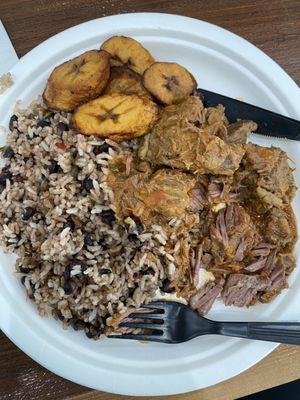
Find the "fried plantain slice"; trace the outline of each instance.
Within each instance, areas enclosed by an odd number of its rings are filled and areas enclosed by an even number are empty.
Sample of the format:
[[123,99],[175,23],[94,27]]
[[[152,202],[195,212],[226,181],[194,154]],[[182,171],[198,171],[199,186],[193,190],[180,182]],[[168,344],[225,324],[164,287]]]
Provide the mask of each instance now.
[[114,36],[102,43],[101,49],[106,51],[111,54],[111,66],[123,66],[127,67],[140,74],[143,74],[146,69],[155,62],[155,61],[151,54],[140,43],[133,39],[128,37],[122,36]]
[[141,136],[148,132],[155,122],[158,114],[158,106],[153,102],[147,98],[134,95],[124,95],[114,94],[112,95],[104,95],[77,108],[74,113],[72,119],[72,123],[75,129],[84,134],[89,135],[93,134],[105,138],[109,138],[116,141],[123,141]]
[[196,88],[197,84],[193,76],[183,67],[176,63],[166,62],[156,62],[149,67],[144,73],[143,78],[143,83],[145,87],[157,100],[165,105],[169,105],[178,103],[182,101],[191,94],[193,93]]
[[106,51],[91,50],[58,66],[52,71],[43,94],[43,98],[48,107],[53,109],[65,111],[72,111],[76,106],[93,99],[99,96],[107,84],[110,74],[110,56]]
[[103,93],[104,94],[119,94],[134,95],[144,96],[150,99],[152,99],[151,95],[145,88],[142,83],[141,76],[128,68],[124,67],[111,67],[110,79]]

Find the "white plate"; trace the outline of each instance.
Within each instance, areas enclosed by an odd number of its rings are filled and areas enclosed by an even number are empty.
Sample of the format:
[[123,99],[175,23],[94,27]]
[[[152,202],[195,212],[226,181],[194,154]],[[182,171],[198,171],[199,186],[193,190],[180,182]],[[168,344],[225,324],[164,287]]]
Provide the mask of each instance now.
[[[23,288],[14,275],[13,268],[14,257],[0,254],[0,327],[14,343],[35,360],[60,376],[89,387],[110,392],[131,395],[168,395],[200,389],[227,379],[250,367],[274,349],[275,344],[219,337],[203,337],[181,345],[141,344],[137,342],[105,340],[96,342],[89,340],[83,335],[70,330],[65,333],[55,320],[39,317],[34,307],[26,298]],[[125,14],[91,21],[65,31],[44,42],[21,59],[12,71],[16,83],[0,99],[0,123],[5,126],[17,99],[22,99],[25,104],[42,91],[47,77],[54,66],[88,49],[98,48],[101,42],[112,35],[119,34],[131,36],[142,42],[158,60],[175,61],[181,63],[193,73],[201,87],[235,97],[241,97],[246,101],[300,119],[300,93],[296,85],[280,67],[263,53],[245,40],[216,26],[200,21],[179,16],[162,14]],[[210,314],[211,318],[242,320],[299,320],[300,293],[298,289],[299,269],[291,277],[291,288],[283,293],[269,305],[259,305],[246,310],[224,307],[218,302]],[[300,187],[299,142],[277,141],[261,137],[254,137],[261,144],[279,144],[297,163],[297,180]],[[299,194],[294,204],[297,215],[300,216]],[[5,141],[6,134],[2,133],[1,142]]]

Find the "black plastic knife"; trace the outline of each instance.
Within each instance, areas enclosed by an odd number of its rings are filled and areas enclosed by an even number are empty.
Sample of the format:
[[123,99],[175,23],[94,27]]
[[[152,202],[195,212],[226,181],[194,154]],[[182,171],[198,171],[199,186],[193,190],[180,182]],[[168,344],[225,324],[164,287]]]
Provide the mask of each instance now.
[[300,121],[287,117],[265,109],[219,94],[202,89],[197,89],[198,94],[206,107],[210,107],[222,104],[225,108],[226,115],[230,123],[234,122],[238,119],[246,119],[255,121],[259,127],[255,133],[276,137],[292,139],[300,141]]

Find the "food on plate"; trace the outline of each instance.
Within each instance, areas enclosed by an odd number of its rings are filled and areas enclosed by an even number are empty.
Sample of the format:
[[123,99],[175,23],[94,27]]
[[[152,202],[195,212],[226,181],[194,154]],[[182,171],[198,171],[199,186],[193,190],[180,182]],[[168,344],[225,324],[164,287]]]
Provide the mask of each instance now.
[[[259,302],[267,303],[288,287],[288,278],[295,267],[294,247],[297,240],[296,222],[291,205],[296,189],[289,157],[281,148],[261,146],[248,142],[248,135],[258,127],[254,121],[242,120],[228,123],[223,105],[206,108],[194,93],[195,83],[189,73],[171,63],[154,63],[153,58],[140,44],[130,38],[114,37],[101,46],[112,54],[112,66],[109,79],[110,57],[107,52],[92,50],[54,69],[50,77],[42,99],[38,99],[24,110],[19,110],[10,118],[7,142],[0,152],[5,163],[0,172],[0,240],[4,251],[17,253],[16,270],[29,298],[36,304],[39,313],[61,320],[64,326],[84,331],[88,337],[96,339],[113,332],[124,333],[129,329],[120,327],[132,311],[156,299],[180,301],[205,316],[216,301],[222,301],[226,306],[249,307]],[[164,87],[162,72],[170,79],[174,75],[178,81],[178,89]],[[143,87],[141,75],[145,69],[144,83],[153,96]],[[164,65],[157,75],[157,65]]]
[[133,95],[144,96],[148,98],[152,99],[151,95],[145,88],[142,83],[141,76],[128,68],[124,67],[111,67],[110,78],[108,83],[103,94],[118,94]]
[[77,131],[87,135],[95,135],[104,138],[109,138],[118,142],[119,141],[135,138],[143,135],[149,131],[156,121],[158,112],[157,105],[147,98],[134,95],[127,95],[114,94],[110,95],[105,95],[78,107],[75,111],[72,118],[72,123]]
[[155,62],[148,68],[146,70],[143,75],[143,83],[147,90],[161,103],[165,105],[169,105],[179,103],[185,99],[196,90],[197,84],[194,78],[188,70],[176,63],[166,62]]
[[154,224],[164,224],[174,217],[182,218],[186,217],[191,208],[192,196],[192,190],[195,186],[196,182],[196,178],[181,171],[163,168],[153,171],[147,163],[136,162],[133,158],[131,153],[127,154],[125,153],[113,159],[109,164],[109,171],[107,179],[108,184],[115,194],[114,200],[116,215],[121,221],[133,215],[138,218],[145,226],[150,227]]
[[266,148],[250,143],[246,145],[246,152],[239,175],[239,178],[245,187],[245,195],[252,203],[254,208],[258,207],[267,209],[273,206],[280,208],[289,204],[294,197],[296,188],[294,183],[294,179],[288,161],[288,157],[286,153],[280,149],[272,147]]
[[43,95],[44,100],[48,107],[52,109],[64,111],[72,111],[76,106],[98,97],[107,85],[110,73],[110,55],[104,51],[91,50],[56,67],[52,72],[49,78],[45,89]]
[[[227,132],[228,123],[224,115],[224,109],[216,115],[214,119],[211,116],[210,109],[204,109],[203,104],[197,96],[190,96],[180,104],[167,107],[163,110],[157,123],[154,127],[151,133],[144,138],[140,145],[139,154],[140,158],[147,161],[156,166],[162,165],[202,174],[207,173],[226,175],[233,175],[238,168],[245,152],[244,146],[240,143],[233,143],[224,141],[220,136]],[[247,120],[248,133],[250,133],[250,127]],[[254,123],[252,127],[257,127]]]
[[139,74],[143,74],[145,70],[155,62],[155,61],[151,54],[140,43],[133,39],[128,37],[122,36],[113,36],[107,40],[101,45],[101,49],[107,51],[111,56],[111,66],[124,66],[129,68]]
[[3,94],[8,88],[12,86],[14,82],[13,79],[13,78],[10,72],[0,75],[0,94]]

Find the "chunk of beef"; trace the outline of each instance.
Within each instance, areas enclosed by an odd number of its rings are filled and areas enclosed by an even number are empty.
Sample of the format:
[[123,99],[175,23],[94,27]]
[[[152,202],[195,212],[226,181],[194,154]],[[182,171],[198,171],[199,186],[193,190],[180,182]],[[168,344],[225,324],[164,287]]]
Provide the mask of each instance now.
[[293,241],[293,232],[290,225],[289,218],[288,214],[282,210],[277,208],[273,208],[267,217],[267,223],[266,228],[264,233],[266,241],[267,241],[277,246],[284,246],[289,242]]
[[[190,96],[186,101],[178,105],[168,107],[163,110],[159,120],[152,132],[144,137],[140,144],[139,151],[139,157],[143,160],[149,161],[153,165],[164,165],[202,174],[207,173],[226,175],[232,175],[239,165],[244,154],[244,149],[242,145],[238,144],[227,144],[220,137],[216,136],[216,116],[205,119],[202,102],[195,96]],[[213,120],[213,124],[208,123]],[[220,124],[224,124],[221,120]]]
[[122,154],[114,158],[110,163],[110,171],[108,175],[107,181],[114,194],[114,203],[116,210],[117,217],[122,220],[128,216],[134,216],[139,218],[144,225],[148,226],[158,222],[165,223],[174,217],[183,217],[189,213],[191,203],[193,203],[193,194],[192,190],[195,186],[196,178],[190,175],[177,170],[165,169],[160,169],[152,174],[149,170],[147,173],[138,171],[139,167],[132,159],[130,170],[128,166],[127,154]]
[[265,206],[267,208],[276,207],[281,208],[290,203],[294,196],[296,188],[292,170],[288,163],[288,155],[282,150],[275,147],[267,148],[250,143],[246,145],[246,153],[243,160],[243,164],[248,173],[245,184],[251,189],[252,196],[256,197],[258,206],[261,201]]
[[269,255],[271,250],[274,246],[268,243],[262,242],[261,242],[251,249],[251,253],[252,257],[262,257],[267,256]]
[[205,287],[201,288],[197,293],[192,296],[189,303],[191,308],[196,311],[200,314],[205,316],[209,312],[214,302],[221,292],[224,284],[224,280],[222,279],[218,282],[212,282],[208,283]]
[[164,216],[166,219],[170,219],[174,217],[182,217],[188,208],[190,203],[190,191],[194,188],[196,181],[194,177],[180,171],[165,169],[161,169],[156,171],[136,194],[140,201],[144,204],[146,209],[150,213],[152,209],[157,213]]
[[270,274],[271,284],[267,291],[268,292],[277,292],[286,287],[287,282],[286,280],[285,273],[285,269],[283,265],[280,265],[276,263],[275,267]]
[[265,267],[267,259],[266,257],[258,257],[260,258],[256,259],[249,264],[245,267],[245,270],[249,272],[255,272],[261,270]]
[[222,138],[226,136],[227,130],[228,121],[225,115],[225,110],[224,106],[220,105],[215,106],[217,107],[209,107],[204,109],[205,120],[200,127],[203,128],[209,127],[211,133]]
[[288,275],[293,271],[296,266],[296,261],[295,257],[293,253],[281,253],[277,255],[277,265],[282,266],[284,267],[286,274],[287,275]]
[[257,124],[254,122],[250,120],[240,120],[227,126],[227,128],[224,135],[219,137],[221,137],[226,143],[234,143],[245,144],[247,140],[249,134],[257,129]]
[[203,252],[203,247],[202,243],[201,243],[196,250],[195,255],[196,256],[192,257],[191,266],[193,278],[193,285],[197,288],[199,284],[200,270],[205,268],[206,267],[203,261],[202,262]]
[[250,254],[251,262],[250,262],[246,265],[244,269],[249,272],[255,272],[263,269],[268,270],[272,267],[275,258],[276,252],[276,250],[271,250],[275,247],[274,246],[268,243],[261,242],[253,248],[251,249]]
[[209,126],[215,124],[223,125],[224,127],[228,126],[228,121],[225,115],[225,110],[224,106],[219,104],[215,107],[209,107],[204,109],[205,120],[202,125],[202,127],[205,126]]
[[274,297],[280,293],[283,289],[288,287],[287,278],[290,272],[294,269],[295,265],[295,257],[290,253],[282,253],[277,255],[273,262],[269,267],[267,271],[265,268],[264,272],[267,272],[271,282],[271,285],[264,291],[266,292],[259,297],[262,302],[268,302]]
[[215,258],[216,262],[233,261],[241,261],[244,257],[245,252],[253,247],[254,242],[257,232],[250,218],[250,217],[242,207],[236,204],[231,204],[225,208],[219,211],[216,219],[216,223],[212,225],[210,229],[211,247],[211,252]]
[[228,277],[225,285],[221,295],[225,305],[227,306],[248,307],[255,299],[256,293],[266,290],[271,284],[271,280],[267,278],[262,277],[258,275],[253,275],[233,274]]
[[196,211],[203,210],[208,204],[207,193],[208,177],[205,175],[201,175],[198,179],[194,188],[190,190],[189,195],[190,195],[190,199],[189,210],[192,211]]
[[233,175],[234,171],[238,169],[239,165],[244,154],[244,149],[242,145],[238,144],[232,144],[230,147],[228,144],[218,137],[213,137],[206,146],[204,151],[200,162],[201,164],[199,172],[204,171],[201,173],[208,173],[224,175]]
[[190,193],[191,199],[190,210],[197,211],[205,209],[203,208],[209,208],[213,210],[211,211],[217,212],[221,209],[226,207],[226,204],[233,202],[237,202],[238,198],[237,190],[233,181],[232,177],[219,175],[198,175],[196,186],[192,189]]
[[286,271],[285,269],[285,265],[283,264],[279,261],[280,257],[278,257],[277,260],[272,266],[271,270],[270,270],[268,275],[270,280],[270,286],[266,288],[262,294],[261,293],[260,299],[263,303],[267,303],[280,293],[283,289],[288,287]]
[[210,179],[207,188],[207,197],[208,203],[212,210],[216,212],[223,208],[228,204],[238,202],[240,198],[239,191],[238,182],[236,182],[232,176],[210,175]]

